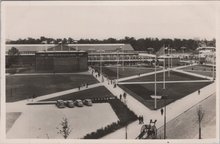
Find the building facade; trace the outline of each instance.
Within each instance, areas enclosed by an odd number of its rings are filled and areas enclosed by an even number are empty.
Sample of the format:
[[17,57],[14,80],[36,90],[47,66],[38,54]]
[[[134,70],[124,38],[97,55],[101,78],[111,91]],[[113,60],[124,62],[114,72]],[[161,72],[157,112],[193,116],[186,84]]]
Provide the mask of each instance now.
[[88,70],[88,56],[87,52],[79,51],[46,51],[44,52],[36,52],[35,55],[35,60],[36,64],[35,65],[36,72],[41,72],[60,73],[64,73],[79,72]]

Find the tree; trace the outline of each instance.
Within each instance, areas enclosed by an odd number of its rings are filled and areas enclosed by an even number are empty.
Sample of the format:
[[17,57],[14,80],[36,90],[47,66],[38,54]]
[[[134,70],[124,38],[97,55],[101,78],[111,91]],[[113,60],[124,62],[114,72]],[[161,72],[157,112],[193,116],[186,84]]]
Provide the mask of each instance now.
[[8,62],[6,66],[6,67],[10,67],[13,63],[14,65],[18,59],[18,57],[20,54],[19,50],[17,48],[13,47],[10,49],[9,48],[8,55]]
[[201,139],[201,123],[203,119],[205,112],[202,108],[200,104],[197,110],[197,121],[199,125],[199,139]]
[[67,119],[68,118],[63,118],[63,119],[60,124],[58,128],[57,126],[58,132],[58,134],[60,134],[65,138],[63,139],[67,139],[70,134],[72,131],[72,130]]

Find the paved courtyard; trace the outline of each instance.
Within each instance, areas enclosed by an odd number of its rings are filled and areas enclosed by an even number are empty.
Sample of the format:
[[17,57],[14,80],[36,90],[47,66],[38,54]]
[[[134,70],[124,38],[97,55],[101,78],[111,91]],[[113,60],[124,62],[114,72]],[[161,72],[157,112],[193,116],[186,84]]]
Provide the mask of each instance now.
[[7,132],[7,138],[15,138],[19,139],[28,138],[39,138],[44,139],[51,138],[55,139],[56,138],[64,138],[60,135],[56,133],[58,132],[57,128],[64,117],[68,119],[71,129],[72,127],[72,132],[68,138],[81,138],[87,134],[92,132],[99,128],[100,128],[117,121],[118,120],[117,116],[111,108],[110,104],[106,103],[100,104],[95,104],[91,107],[86,106],[82,107],[69,108],[59,109],[54,105],[37,105],[27,106],[23,110],[22,114],[20,116],[15,122],[11,129]]
[[[61,121],[63,117],[67,117],[70,121],[70,125],[73,126],[73,131],[69,138],[82,138],[85,134],[93,132],[100,128],[118,120],[116,115],[109,104],[96,104],[92,107],[77,108],[71,109],[68,108],[64,109],[58,109],[53,105],[34,105],[30,106],[26,105],[28,100],[24,100],[7,104],[7,112],[22,112],[21,116],[17,120],[7,134],[7,138],[63,138],[57,134],[57,127]],[[200,102],[208,97],[215,92],[215,87],[216,83],[215,82],[200,89],[202,90],[200,95],[197,91],[186,95],[186,96],[174,102],[167,105],[167,122],[175,118],[187,110]],[[163,126],[163,118],[161,115],[160,110],[152,110],[148,108],[128,93],[126,99],[127,106],[137,115],[143,115],[145,124],[149,123],[150,119],[157,120],[157,128]],[[114,80],[112,84],[106,77],[96,77],[97,73],[93,73],[94,78],[96,78],[100,83],[91,85],[90,88],[100,87],[101,85],[108,89],[111,93],[119,98],[119,95],[124,93],[124,90],[119,87],[114,88]],[[128,125],[128,139],[135,139],[140,132],[141,125],[138,125],[138,121],[134,121]],[[36,98],[32,101],[36,102],[40,100],[51,98],[59,96],[66,94],[73,93],[77,92],[78,90],[73,88],[73,89],[68,90],[50,94],[43,96],[40,99]],[[118,130],[103,137],[103,139],[125,139],[125,127]],[[120,82],[151,75],[155,72],[149,72],[139,75],[135,75],[122,78],[118,80]],[[205,81],[209,81],[213,78],[197,74],[193,74],[180,70],[176,67],[171,70],[180,72],[194,76],[207,79],[209,79]],[[22,129],[22,131],[17,134],[16,129]],[[162,69],[156,72],[161,73]],[[183,68],[186,66],[181,66],[179,68]],[[92,73],[91,68],[89,73]]]

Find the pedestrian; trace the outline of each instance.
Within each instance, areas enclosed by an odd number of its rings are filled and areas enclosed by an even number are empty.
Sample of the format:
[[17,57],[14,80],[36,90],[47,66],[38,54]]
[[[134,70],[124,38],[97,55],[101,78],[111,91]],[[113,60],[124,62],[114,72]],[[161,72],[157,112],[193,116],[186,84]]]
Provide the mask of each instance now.
[[122,95],[120,94],[119,98],[120,96],[120,101],[122,99]]
[[144,118],[142,114],[142,124],[144,124]]
[[116,88],[116,84],[114,84],[114,88]]
[[80,85],[78,88],[79,92],[80,90]]
[[198,91],[198,95],[200,95],[200,88]]
[[161,115],[163,115],[164,110],[162,108],[161,111]]
[[123,96],[123,98],[126,99],[126,95],[127,95],[124,91]]
[[141,116],[140,115],[138,116],[139,124],[141,124]]

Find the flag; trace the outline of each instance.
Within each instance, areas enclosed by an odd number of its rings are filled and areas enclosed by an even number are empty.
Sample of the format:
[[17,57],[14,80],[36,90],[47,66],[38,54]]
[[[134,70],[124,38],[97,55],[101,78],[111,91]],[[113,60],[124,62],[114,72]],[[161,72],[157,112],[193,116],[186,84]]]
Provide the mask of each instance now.
[[163,47],[159,49],[160,50],[156,52],[156,57],[160,57],[158,56],[163,55],[166,48],[163,46]]

